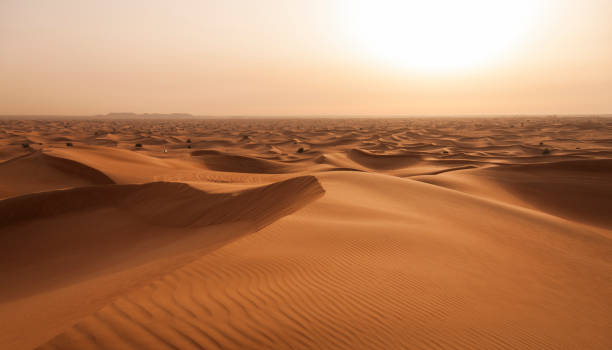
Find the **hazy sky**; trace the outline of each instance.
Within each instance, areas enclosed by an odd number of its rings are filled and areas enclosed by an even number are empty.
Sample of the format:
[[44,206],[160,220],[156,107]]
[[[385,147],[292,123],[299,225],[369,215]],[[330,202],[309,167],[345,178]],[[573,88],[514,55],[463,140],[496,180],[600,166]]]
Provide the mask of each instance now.
[[0,0],[0,114],[50,114],[79,115],[112,112],[187,112],[199,115],[378,115],[612,113],[612,0],[455,0],[451,1],[283,0],[163,1],[67,0]]

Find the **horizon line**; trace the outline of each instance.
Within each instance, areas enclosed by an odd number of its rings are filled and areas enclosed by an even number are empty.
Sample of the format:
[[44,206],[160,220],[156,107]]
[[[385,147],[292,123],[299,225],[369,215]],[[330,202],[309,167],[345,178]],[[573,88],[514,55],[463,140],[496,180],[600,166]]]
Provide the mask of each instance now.
[[152,119],[158,119],[166,117],[177,119],[246,119],[250,118],[257,119],[297,119],[356,118],[388,118],[392,119],[409,118],[430,118],[435,117],[446,118],[495,117],[612,117],[612,112],[608,113],[486,113],[464,114],[363,114],[275,114],[267,115],[263,114],[243,115],[239,114],[207,115],[200,115],[183,112],[161,113],[154,112],[150,113],[122,112],[112,112],[104,114],[0,114],[0,119],[19,118],[87,118],[93,119],[98,118],[130,119],[131,116],[140,119],[145,119],[149,117]]

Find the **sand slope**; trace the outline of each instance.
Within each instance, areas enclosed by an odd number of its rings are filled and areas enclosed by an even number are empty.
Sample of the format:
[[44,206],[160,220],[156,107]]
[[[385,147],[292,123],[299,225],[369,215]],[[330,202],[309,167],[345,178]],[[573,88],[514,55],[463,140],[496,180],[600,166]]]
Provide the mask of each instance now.
[[[611,349],[612,345],[612,226],[608,213],[612,205],[612,121],[608,118],[458,118],[454,119],[358,120],[59,121],[2,121],[1,153],[9,159],[1,163],[0,240],[0,348],[18,349]],[[26,140],[38,142],[25,151],[20,144]]]
[[608,203],[612,189],[612,182],[610,178],[612,171],[612,159],[584,159],[540,164],[516,165],[471,169],[455,173],[440,174],[435,176],[417,176],[412,178],[422,181],[489,198],[500,200],[546,212],[560,217],[607,228],[612,228],[612,219]]
[[[322,195],[324,191],[313,176],[304,176],[234,193],[209,194],[180,183],[151,183],[140,185],[117,185],[86,187],[20,196],[0,201],[0,262],[3,288],[0,292],[1,309],[5,329],[0,340],[11,347],[32,346],[50,336],[49,332],[61,329],[107,302],[114,296],[144,283],[226,242],[256,230],[283,216],[288,214]],[[24,339],[21,332],[25,326],[36,331],[29,337]]]
[[[118,299],[49,343],[48,348],[250,348],[449,348],[472,349],[556,348],[560,344],[572,348],[609,348],[612,344],[609,336],[610,284],[612,237],[536,212],[485,200],[411,181],[389,179],[385,176],[354,173],[335,173],[320,176],[327,195],[302,211],[287,217],[248,238],[232,243],[161,278],[142,290]],[[475,213],[486,214],[488,221],[479,220]]]
[[38,151],[31,154],[11,159],[0,164],[0,198],[14,196],[33,192],[37,192],[61,188],[91,185],[96,184],[110,184],[115,183],[107,176],[98,170],[68,159],[56,157]]

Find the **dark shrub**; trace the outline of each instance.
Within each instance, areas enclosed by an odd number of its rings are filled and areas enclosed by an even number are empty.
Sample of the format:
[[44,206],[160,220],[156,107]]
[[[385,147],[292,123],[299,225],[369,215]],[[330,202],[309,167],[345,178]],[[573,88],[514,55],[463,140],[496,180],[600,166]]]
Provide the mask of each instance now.
[[66,145],[67,147],[71,147],[74,145],[70,142],[67,142]]
[[22,143],[22,148],[29,148],[30,147],[29,143]]
[[143,147],[141,143],[138,143],[134,146],[137,148],[142,148]]
[[551,150],[547,148],[545,148],[542,152],[543,155],[546,155],[551,153]]
[[297,153],[303,153],[304,152],[304,148],[302,147],[300,147],[297,151]]
[[191,139],[187,139],[186,141],[187,143],[191,143],[192,142]]

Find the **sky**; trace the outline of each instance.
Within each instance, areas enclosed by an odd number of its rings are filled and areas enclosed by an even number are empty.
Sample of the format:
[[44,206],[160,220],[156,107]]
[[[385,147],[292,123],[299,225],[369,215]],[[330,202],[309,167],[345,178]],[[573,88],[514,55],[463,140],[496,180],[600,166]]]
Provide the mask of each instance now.
[[178,0],[174,1],[148,0],[0,0],[0,115],[88,115],[112,112],[159,113],[181,112],[209,116],[481,115],[520,114],[612,114],[612,0],[428,0],[252,0]]

